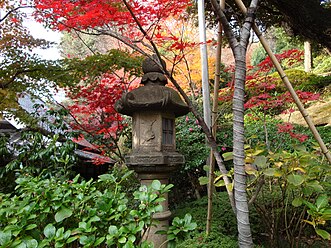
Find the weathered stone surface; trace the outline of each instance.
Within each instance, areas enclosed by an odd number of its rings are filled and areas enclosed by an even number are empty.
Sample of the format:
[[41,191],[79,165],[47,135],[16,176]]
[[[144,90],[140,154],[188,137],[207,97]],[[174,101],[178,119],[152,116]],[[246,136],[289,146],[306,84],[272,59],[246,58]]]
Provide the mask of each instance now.
[[184,163],[184,156],[176,152],[168,153],[162,152],[158,152],[160,153],[141,153],[143,154],[131,153],[130,155],[126,156],[127,162],[131,165],[147,166],[147,167],[160,165],[165,166],[175,166],[180,165]]
[[[155,72],[163,73],[162,69],[152,60],[152,59],[148,58],[144,60],[142,64],[142,68],[144,73]],[[155,54],[151,57],[156,61],[158,61],[158,59],[156,55]],[[165,69],[166,65],[166,64],[164,60],[161,60],[162,65]]]
[[[153,180],[159,180],[163,183],[167,185],[170,174],[176,170],[179,166],[184,164],[184,156],[176,152],[175,139],[175,127],[174,122],[176,117],[187,114],[189,110],[188,106],[184,103],[178,93],[174,90],[165,86],[167,79],[163,73],[163,70],[152,59],[148,59],[143,62],[143,67],[144,75],[141,82],[144,86],[136,89],[123,95],[121,99],[116,102],[116,110],[120,113],[131,116],[133,120],[132,143],[132,153],[126,156],[126,164],[137,173],[142,185],[150,185]],[[159,235],[155,233],[158,230],[166,230],[168,227],[168,220],[171,214],[168,208],[168,197],[166,193],[165,197],[166,201],[162,202],[163,211],[154,215],[153,218],[160,222],[147,231],[143,238],[153,241],[155,247],[159,247],[166,248],[167,239],[166,235]],[[163,68],[165,68],[165,64],[162,60]]]
[[[329,100],[319,101],[315,103],[311,106],[306,109],[313,122],[316,126],[330,126],[331,124],[331,99],[327,99]],[[290,122],[301,125],[307,126],[307,125],[304,119],[299,111],[296,111],[290,114],[281,114],[279,117],[284,121],[286,121],[290,120]]]
[[178,92],[173,89],[164,86],[167,82],[167,80],[161,69],[152,61],[153,60],[148,59],[143,62],[143,70],[145,74],[143,75],[141,83],[145,85],[125,94],[116,102],[115,107],[119,113],[131,116],[136,112],[151,111],[157,111],[173,113],[176,117],[184,115],[188,113],[189,109],[187,105],[183,101],[179,95]]
[[176,117],[184,115],[188,113],[189,109],[187,105],[183,102],[178,93],[174,90],[170,88],[164,86],[158,85],[145,85],[147,86],[140,87],[134,90],[123,95],[120,100],[117,101],[115,107],[118,112],[132,117],[133,113],[144,111],[158,111],[174,113]]
[[145,112],[139,112],[133,114],[133,131],[132,147],[133,153],[157,152],[166,151],[176,151],[175,140],[175,131],[173,128],[173,136],[171,144],[163,144],[162,140],[163,130],[162,119],[166,118],[174,121],[175,118],[173,114],[167,113],[169,114],[153,111],[155,112],[149,111]]

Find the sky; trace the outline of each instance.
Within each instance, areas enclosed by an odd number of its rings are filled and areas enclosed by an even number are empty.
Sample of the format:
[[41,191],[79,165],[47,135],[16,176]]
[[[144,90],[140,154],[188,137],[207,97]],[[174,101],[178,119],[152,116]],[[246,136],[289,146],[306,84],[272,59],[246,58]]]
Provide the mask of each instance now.
[[[31,18],[27,18],[23,23],[30,31],[32,35],[36,38],[42,38],[49,41],[55,42],[58,44],[60,43],[61,35],[61,33],[48,29],[47,29],[37,22]],[[53,47],[46,50],[42,49],[36,49],[32,51],[35,52],[39,54],[43,59],[59,59],[61,58],[59,50],[55,44]]]
[[[46,29],[42,24],[37,22],[32,18],[28,18],[24,20],[24,24],[35,38],[41,38],[59,44],[61,39],[62,34],[60,32],[51,30],[52,29]],[[60,52],[57,45],[53,45],[53,47],[46,49],[39,49],[37,48],[33,50],[33,53],[35,53],[39,54],[42,59],[52,60],[61,59]],[[59,90],[56,94],[54,91],[54,99],[60,102],[64,100],[65,99],[65,95],[63,91],[59,89],[57,90]]]

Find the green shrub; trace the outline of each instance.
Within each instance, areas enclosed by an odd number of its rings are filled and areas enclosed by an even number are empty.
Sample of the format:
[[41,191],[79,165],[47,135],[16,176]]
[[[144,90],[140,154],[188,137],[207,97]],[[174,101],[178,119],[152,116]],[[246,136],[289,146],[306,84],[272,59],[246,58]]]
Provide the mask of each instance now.
[[123,180],[129,176],[131,171],[118,178],[111,174],[102,175],[98,181],[80,181],[78,176],[71,181],[60,180],[55,178],[43,179],[28,176],[24,176],[17,179],[17,186],[15,194],[10,195],[0,194],[0,247],[76,247],[80,246],[85,247],[129,247],[152,247],[145,241],[141,243],[141,233],[152,225],[152,214],[161,211],[162,207],[159,203],[165,199],[161,196],[167,192],[171,186],[161,185],[159,181],[154,181],[149,188],[143,186],[133,193],[134,197],[129,205],[129,199],[123,191],[121,184]]
[[[294,132],[308,136],[307,140],[301,142],[296,139],[291,138],[287,133],[278,133],[278,124],[284,123],[283,121],[266,115],[266,120],[265,125],[261,119],[256,120],[250,117],[246,117],[245,122],[245,132],[246,142],[255,146],[258,144],[266,144],[266,136],[265,127],[267,131],[269,149],[272,151],[283,150],[289,151],[293,151],[294,147],[302,145],[306,146],[309,150],[315,142],[316,143],[315,139],[309,128],[304,126],[298,125],[294,125]],[[324,142],[329,146],[331,143],[331,126],[320,126],[322,127],[317,127],[317,129]]]
[[193,238],[192,239],[188,239],[185,241],[177,245],[178,248],[219,248],[217,247],[224,248],[234,248],[238,247],[238,243],[235,237],[226,236],[223,234],[213,231],[207,236],[203,233],[201,233]]
[[179,152],[185,156],[185,170],[197,168],[201,167],[205,165],[205,161],[209,153],[207,147],[205,143],[205,136],[193,115],[190,112],[187,116],[176,119],[176,145]]
[[[320,76],[316,74],[306,72],[302,70],[296,69],[287,69],[289,70],[285,70],[285,72],[290,82],[294,88],[295,90],[310,91],[319,91],[325,87],[331,84],[331,76]],[[270,78],[276,79],[272,82],[276,84],[278,92],[284,92],[287,90],[285,86],[277,72],[273,72],[275,73],[270,74]]]
[[302,147],[295,147],[292,152],[287,151],[269,152],[264,147],[246,148],[246,172],[250,175],[249,180],[248,192],[251,197],[257,192],[259,192],[253,204],[257,215],[253,215],[252,221],[255,232],[267,234],[268,239],[272,247],[287,247],[287,245],[304,244],[305,239],[301,239],[302,236],[308,238],[314,234],[314,228],[318,235],[326,239],[330,238],[330,211],[331,209],[328,200],[331,192],[329,183],[331,172],[329,165],[327,165],[319,153],[313,148],[309,151]]
[[[236,220],[230,204],[227,192],[219,192],[215,195],[213,203],[213,213],[212,230],[216,232],[231,236],[237,234]],[[186,203],[184,203],[174,210],[174,215],[179,217],[183,217],[186,213],[190,213],[197,224],[197,232],[204,233],[206,222],[207,215],[206,211],[208,203],[207,197],[202,197],[201,199],[193,201]]]
[[329,54],[325,53],[320,55],[315,58],[314,59],[314,67],[313,72],[317,74],[326,73],[330,73],[331,71],[331,57]]

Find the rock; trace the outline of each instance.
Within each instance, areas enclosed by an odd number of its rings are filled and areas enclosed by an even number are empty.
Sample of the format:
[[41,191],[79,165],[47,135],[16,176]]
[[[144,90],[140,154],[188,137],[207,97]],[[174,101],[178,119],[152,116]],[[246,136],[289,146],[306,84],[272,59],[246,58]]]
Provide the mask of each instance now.
[[[312,119],[314,124],[317,126],[331,126],[331,99],[327,99],[329,100],[323,100],[315,102],[314,104],[307,108],[306,109]],[[286,122],[290,121],[292,123],[307,126],[307,125],[304,119],[299,111],[298,110],[290,114],[282,114],[278,116],[282,119],[282,120]]]

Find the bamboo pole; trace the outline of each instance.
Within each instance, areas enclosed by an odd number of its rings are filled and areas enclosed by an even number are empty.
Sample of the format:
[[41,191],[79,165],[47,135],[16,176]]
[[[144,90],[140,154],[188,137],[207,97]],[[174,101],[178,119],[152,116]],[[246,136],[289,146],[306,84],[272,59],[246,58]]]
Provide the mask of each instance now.
[[[269,45],[257,26],[254,23],[252,27],[258,37],[265,50],[268,54],[273,63],[276,68],[279,75],[290,93],[296,104],[301,114],[305,120],[310,129],[314,136],[320,147],[322,152],[328,160],[331,165],[331,155],[329,151],[323,141],[308,113],[301,102],[293,87],[283,69],[278,61],[276,57],[273,53]],[[247,9],[242,0],[235,0],[235,1],[243,13],[247,13]]]
[[202,77],[202,87],[203,103],[203,107],[204,119],[209,129],[210,129],[211,125],[211,120],[210,99],[209,77],[208,72],[208,58],[207,53],[206,34],[205,17],[205,13],[204,0],[199,0],[198,3],[198,16],[200,44],[201,61]]
[[[212,124],[211,128],[212,130],[212,134],[216,140],[217,123],[218,105],[218,95],[220,81],[220,77],[222,48],[222,26],[219,21],[218,28],[217,44],[216,55],[215,72],[214,85],[214,91],[212,111]],[[212,207],[214,187],[214,178],[215,162],[212,150],[210,156],[209,176],[208,179],[208,187],[207,191],[208,195],[207,218],[206,229],[206,234],[208,235],[211,229],[212,215]],[[222,11],[225,7],[225,0],[220,0],[220,4]]]

